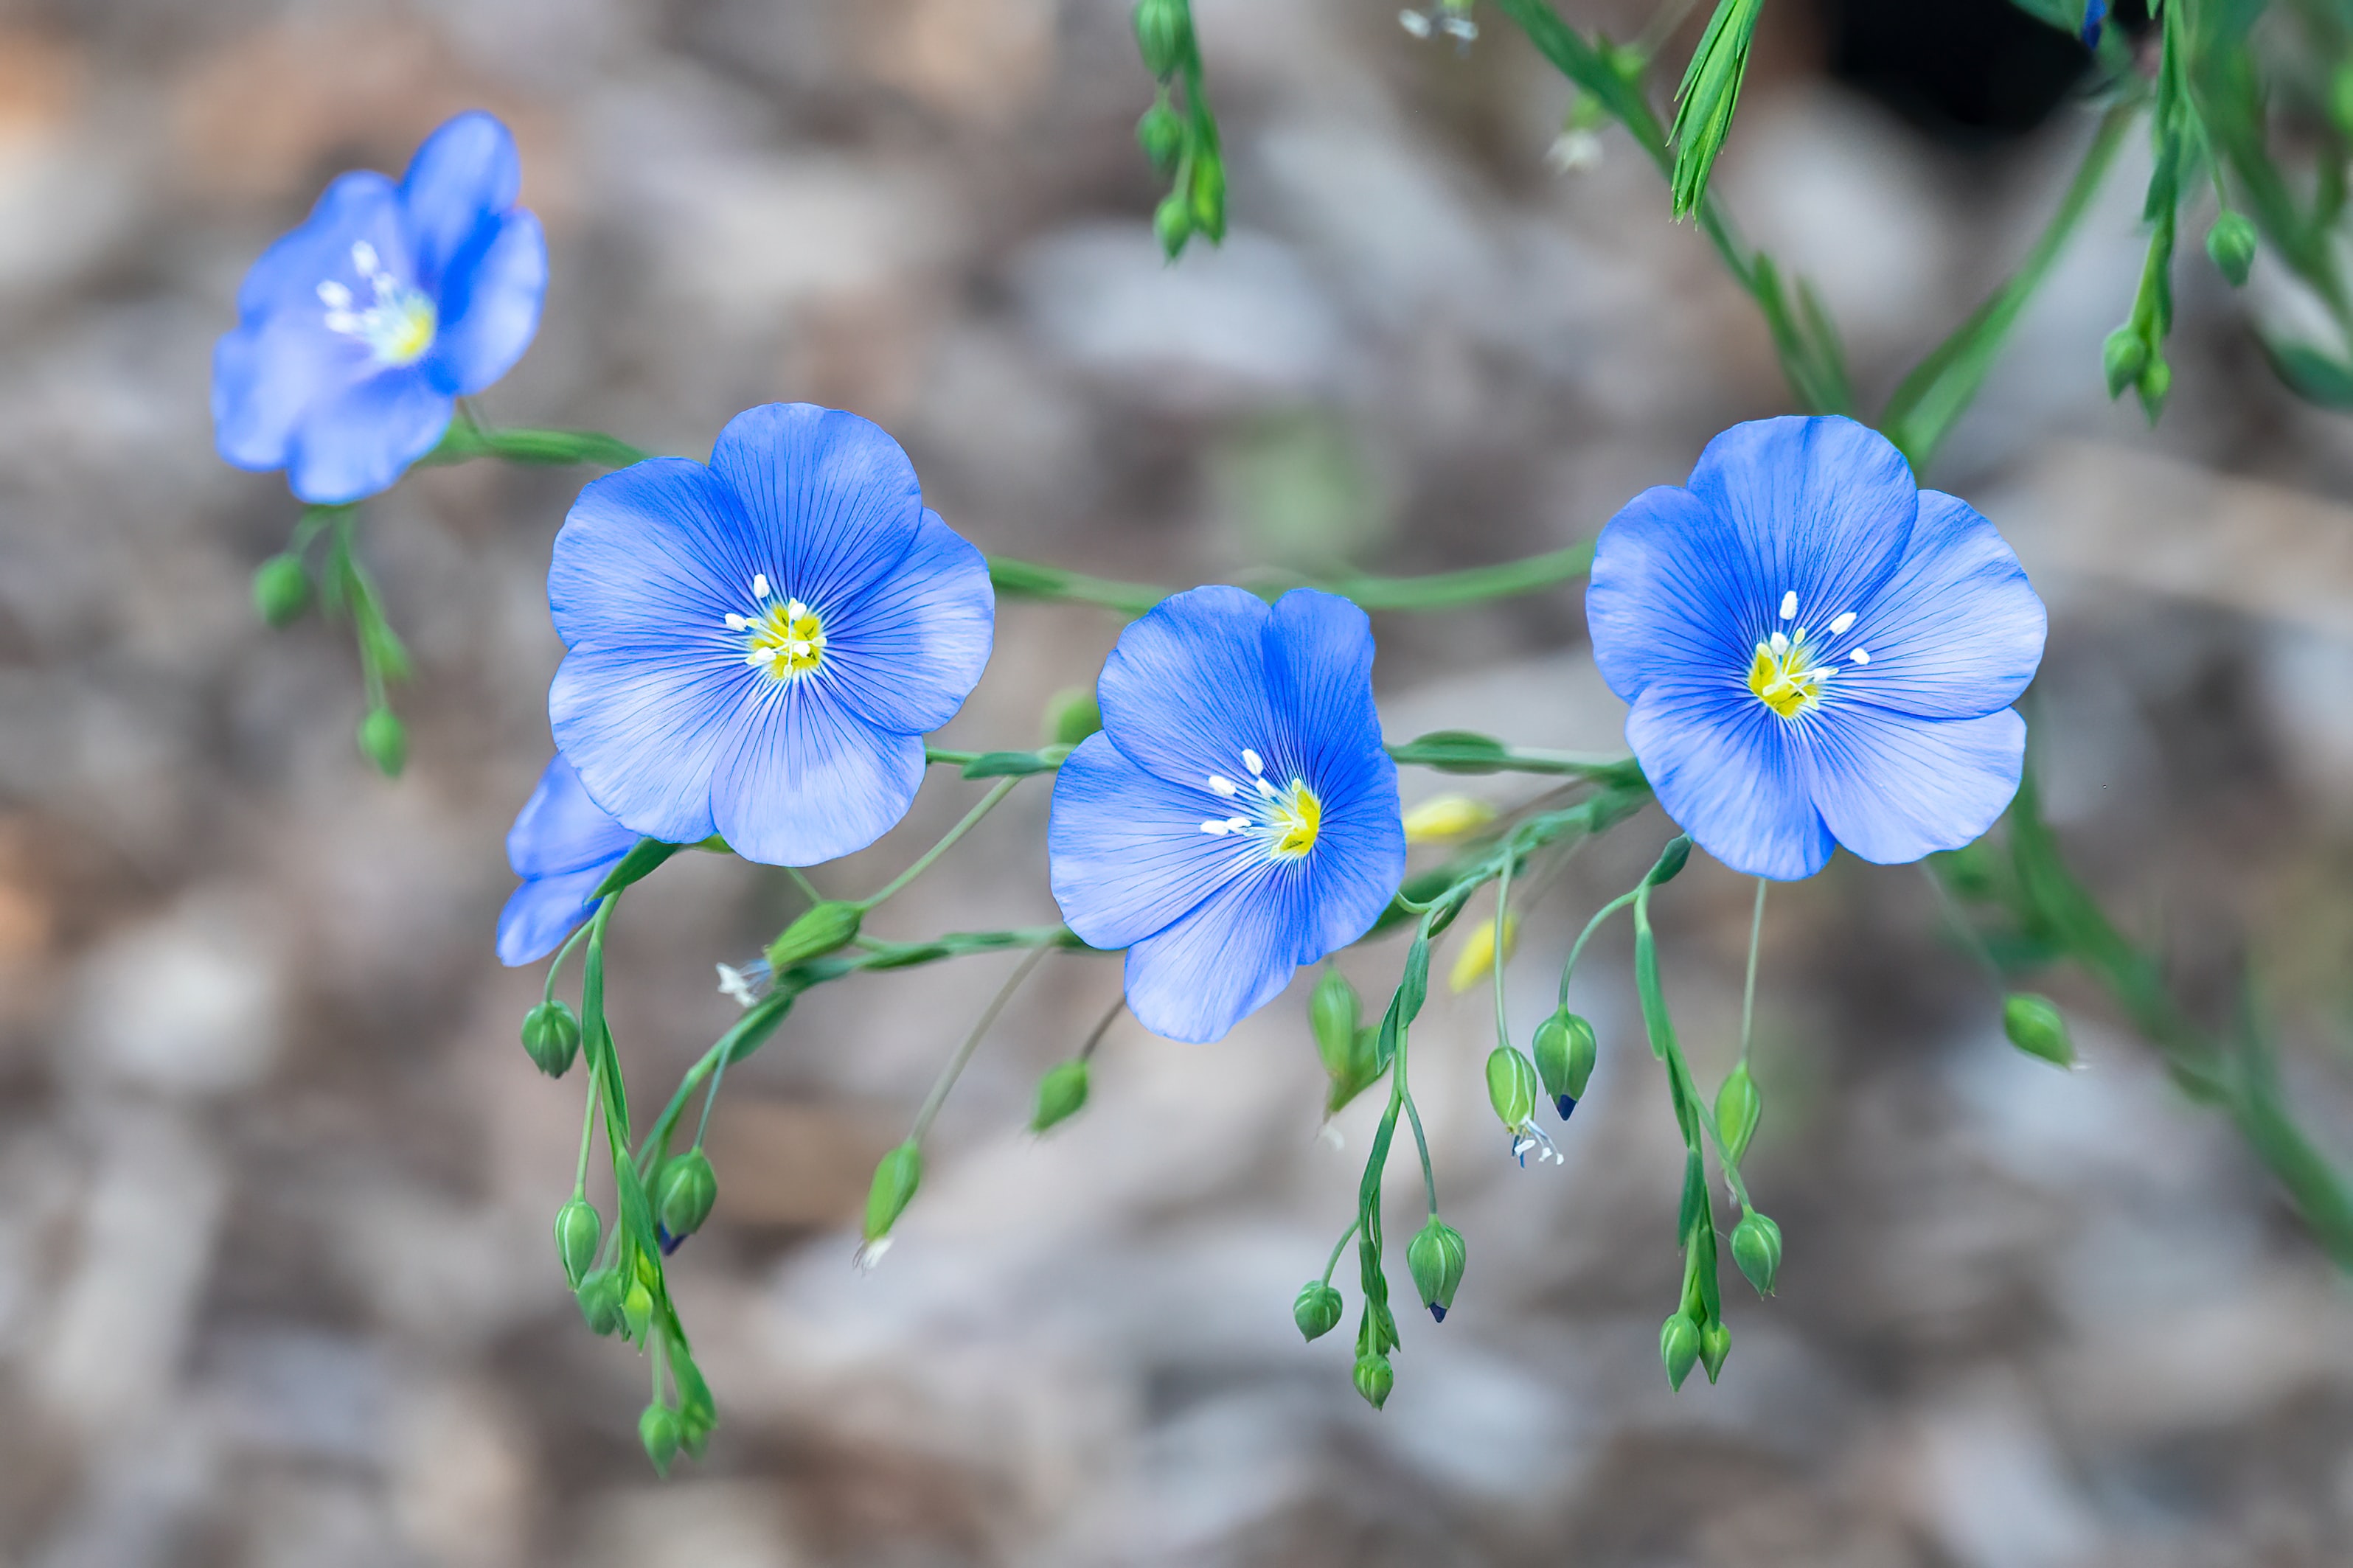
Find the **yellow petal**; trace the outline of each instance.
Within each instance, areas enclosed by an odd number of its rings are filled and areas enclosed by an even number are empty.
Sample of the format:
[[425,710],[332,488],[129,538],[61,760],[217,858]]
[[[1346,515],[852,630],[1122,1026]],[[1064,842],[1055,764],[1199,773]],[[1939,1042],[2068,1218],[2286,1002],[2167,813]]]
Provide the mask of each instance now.
[[[1495,924],[1491,919],[1482,922],[1468,934],[1450,973],[1450,988],[1458,994],[1478,983],[1488,973],[1495,960]],[[1507,961],[1516,945],[1518,921],[1516,916],[1508,916],[1504,921],[1504,956]]]
[[1496,819],[1496,808],[1483,800],[1461,795],[1447,795],[1432,798],[1405,814],[1404,831],[1409,845],[1439,842],[1473,832]]

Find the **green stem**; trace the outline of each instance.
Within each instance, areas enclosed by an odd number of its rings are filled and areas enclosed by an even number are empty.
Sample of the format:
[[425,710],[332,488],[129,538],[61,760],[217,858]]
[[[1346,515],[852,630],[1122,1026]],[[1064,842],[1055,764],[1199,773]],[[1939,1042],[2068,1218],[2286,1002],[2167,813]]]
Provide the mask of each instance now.
[[814,905],[825,901],[823,896],[800,868],[787,866],[783,868],[798,890]]
[[921,876],[932,864],[996,807],[1019,782],[1018,776],[1000,779],[967,814],[945,836],[879,892],[860,903],[859,909],[869,911],[884,902]]
[[[1412,576],[1392,577],[1367,575],[1314,578],[1275,573],[1252,589],[1271,600],[1294,586],[1313,586],[1349,599],[1366,610],[1413,612],[1448,611],[1543,590],[1581,578],[1589,572],[1593,547],[1588,542],[1493,565]],[[1142,615],[1170,595],[1172,590],[1157,584],[1103,579],[1006,556],[991,556],[988,561],[993,584],[1003,595],[1096,605],[1131,616]]]
[[551,963],[547,972],[543,998],[543,1005],[554,1002],[555,982],[565,963],[575,947],[586,937],[589,928],[587,922],[583,922],[562,944]]
[[1498,881],[1494,921],[1492,967],[1493,1006],[1498,1046],[1507,1047],[1512,1044],[1507,1023],[1504,973],[1507,940],[1510,932],[1508,901],[1516,857],[1505,858]]
[[1326,1268],[1323,1272],[1322,1282],[1328,1287],[1339,1260],[1350,1240],[1356,1236],[1361,1224],[1361,1219],[1352,1219],[1351,1224],[1336,1242],[1327,1260]]
[[914,1120],[907,1142],[920,1144],[976,1049],[1012,996],[1050,949],[1040,946],[1029,953],[999,989],[936,1079]]
[[1124,992],[1115,997],[1111,1005],[1088,1035],[1077,1058],[1083,1062],[1091,1059],[1110,1028],[1127,1006]]
[[469,411],[461,411],[453,417],[440,442],[416,464],[419,467],[449,465],[486,457],[523,464],[554,466],[585,464],[613,468],[626,468],[652,455],[609,435],[593,431],[525,428],[495,428],[482,423]]
[[1754,1005],[1762,926],[1769,881],[1759,876],[1752,917],[1752,924],[1744,986],[1739,1059],[1745,1065],[1748,1058],[1753,1027]]
[[1593,915],[1576,941],[1563,967],[1558,996],[1559,1005],[1566,1008],[1572,976],[1577,963],[1588,942],[1608,918],[1635,901],[1640,892],[1640,889],[1620,896],[1605,905]]
[[[1429,1215],[1434,1217],[1439,1211],[1439,1199],[1428,1142],[1417,1105],[1408,1091],[1402,1097],[1402,1103],[1414,1134],[1424,1182]],[[1397,1065],[1401,1079],[1404,1066],[1405,1046],[1401,1036]]]
[[588,1094],[578,1154],[574,1197],[577,1201],[585,1196],[586,1176],[593,1143],[599,1100],[598,1066],[593,1059],[588,1065]]

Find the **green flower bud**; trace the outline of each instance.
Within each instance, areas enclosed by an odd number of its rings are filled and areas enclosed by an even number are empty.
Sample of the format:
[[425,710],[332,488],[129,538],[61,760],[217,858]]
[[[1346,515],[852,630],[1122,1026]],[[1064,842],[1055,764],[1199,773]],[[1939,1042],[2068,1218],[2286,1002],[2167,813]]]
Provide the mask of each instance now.
[[2121,396],[2126,389],[2137,384],[2147,363],[2147,351],[2145,340],[2136,326],[2128,323],[2113,331],[2105,341],[2103,353],[2105,374],[2109,395],[2112,399]]
[[773,973],[780,976],[794,965],[832,952],[854,939],[860,930],[863,910],[857,904],[830,900],[814,905],[793,921],[765,951]]
[[1546,1094],[1552,1099],[1561,1118],[1566,1121],[1584,1095],[1598,1056],[1596,1037],[1589,1021],[1563,1007],[1538,1027],[1534,1041],[1534,1059]]
[[1155,211],[1154,222],[1156,235],[1167,258],[1173,261],[1181,252],[1194,229],[1190,206],[1183,193],[1173,192],[1159,204]]
[[1729,1330],[1720,1320],[1710,1323],[1699,1335],[1699,1358],[1706,1372],[1711,1384],[1715,1383],[1728,1354],[1730,1341]]
[[563,1205],[555,1217],[554,1230],[558,1253],[563,1264],[567,1282],[575,1291],[581,1289],[602,1237],[601,1218],[595,1207],[577,1196]]
[[1661,1331],[1660,1351],[1672,1386],[1678,1392],[1699,1356],[1701,1347],[1699,1329],[1690,1317],[1679,1310],[1665,1320]]
[[1092,687],[1071,687],[1059,691],[1049,700],[1044,716],[1044,728],[1049,743],[1075,746],[1102,729],[1102,718],[1097,696]]
[[1089,1065],[1083,1058],[1071,1058],[1050,1068],[1039,1081],[1030,1131],[1040,1134],[1078,1112],[1086,1104],[1089,1089]]
[[1433,1215],[1409,1245],[1408,1252],[1409,1268],[1423,1301],[1436,1321],[1442,1322],[1451,1307],[1464,1271],[1466,1258],[1465,1243],[1460,1233]]
[[1139,120],[1136,129],[1138,143],[1156,171],[1164,176],[1173,174],[1182,154],[1186,139],[1186,128],[1183,121],[1163,95]]
[[619,1270],[608,1268],[587,1274],[576,1288],[575,1298],[586,1324],[594,1333],[602,1336],[609,1335],[621,1326],[624,1282]]
[[1736,1265],[1761,1296],[1772,1295],[1782,1256],[1782,1234],[1777,1223],[1766,1215],[1750,1210],[1736,1226],[1731,1238],[1731,1249]]
[[1220,157],[1213,151],[1204,149],[1197,153],[1190,176],[1190,213],[1194,226],[1213,241],[1221,241],[1225,231],[1224,205],[1227,183]]
[[2049,998],[2033,993],[2014,993],[2006,997],[2003,1008],[2003,1027],[2009,1040],[2021,1051],[2062,1068],[2073,1068],[2077,1060],[2064,1016]]
[[1727,1161],[1736,1166],[1744,1156],[1761,1117],[1761,1099],[1744,1062],[1736,1066],[1719,1090],[1715,1110],[1718,1131]]
[[371,708],[362,721],[357,732],[357,742],[362,752],[385,778],[397,777],[405,766],[406,745],[405,728],[398,717],[388,707]]
[[573,1064],[582,1039],[579,1020],[566,1003],[553,999],[533,1007],[527,1013],[520,1032],[523,1047],[540,1071],[552,1078],[561,1078]]
[[2169,390],[2171,373],[2169,364],[2160,353],[2152,355],[2137,382],[2138,395],[2147,417],[2153,425],[2158,418]]
[[706,1154],[698,1146],[667,1161],[659,1172],[654,1186],[654,1206],[664,1238],[665,1250],[673,1249],[678,1242],[700,1228],[707,1219],[716,1198],[715,1173]]
[[1142,61],[1154,76],[1165,82],[1181,68],[1190,42],[1190,16],[1187,0],[1139,0],[1133,12],[1133,23]]
[[649,1404],[641,1415],[639,1427],[640,1439],[647,1455],[658,1474],[665,1476],[681,1446],[681,1431],[677,1413],[662,1404]]
[[283,627],[300,617],[308,607],[311,597],[311,584],[308,572],[300,557],[284,552],[263,562],[252,579],[252,595],[258,615],[270,627]]
[[1686,836],[1680,836],[1665,847],[1658,859],[1645,879],[1646,884],[1654,888],[1672,880],[1687,864],[1692,849],[1692,840]]
[[921,1179],[923,1161],[919,1146],[911,1140],[891,1150],[878,1163],[870,1191],[862,1235],[868,1243],[876,1243],[887,1236],[917,1191]]
[[642,1281],[631,1282],[622,1296],[620,1305],[622,1320],[628,1338],[632,1342],[642,1345],[650,1321],[653,1307],[652,1293]]
[[1515,1132],[1531,1121],[1538,1088],[1537,1070],[1524,1053],[1510,1046],[1498,1046],[1486,1061],[1485,1075],[1491,1105],[1507,1131]]
[[1311,994],[1309,1007],[1311,1027],[1320,1058],[1327,1072],[1336,1078],[1346,1074],[1361,1019],[1361,999],[1349,979],[1335,967],[1326,967]]
[[2233,288],[2244,286],[2258,247],[2258,235],[2254,224],[2243,214],[2225,208],[2209,230],[2205,243],[2209,256]]
[[1344,1303],[1340,1292],[1326,1281],[1311,1279],[1295,1296],[1293,1310],[1294,1321],[1306,1341],[1313,1342],[1335,1327],[1344,1313]]
[[1385,1354],[1366,1354],[1359,1356],[1355,1363],[1353,1376],[1356,1388],[1362,1397],[1377,1410],[1383,1406],[1393,1387],[1395,1372]]

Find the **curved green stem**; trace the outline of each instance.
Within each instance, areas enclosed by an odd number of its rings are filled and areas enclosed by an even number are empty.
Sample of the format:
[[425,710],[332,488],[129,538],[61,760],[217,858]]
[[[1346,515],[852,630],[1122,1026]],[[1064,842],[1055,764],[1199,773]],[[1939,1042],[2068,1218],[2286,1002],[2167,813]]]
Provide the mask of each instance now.
[[1333,1248],[1322,1276],[1322,1282],[1328,1286],[1339,1260],[1350,1240],[1356,1235],[1362,1219],[1352,1219],[1351,1225],[1344,1232]]
[[587,1170],[594,1142],[594,1136],[599,1103],[598,1064],[593,1060],[588,1065],[588,1093],[578,1154],[574,1198],[578,1201],[585,1196]]
[[1028,953],[989,1003],[931,1089],[913,1122],[907,1142],[920,1144],[976,1049],[1020,985],[1051,950],[1042,945]]
[[1498,880],[1493,932],[1493,990],[1494,1016],[1498,1046],[1508,1047],[1512,1044],[1508,1031],[1504,976],[1507,942],[1510,934],[1510,917],[1508,904],[1515,858],[1506,858]]
[[1754,907],[1744,986],[1739,1053],[1739,1059],[1744,1065],[1748,1058],[1752,1036],[1754,1007],[1762,926],[1769,881],[1759,876]]
[[1000,779],[982,799],[938,842],[880,891],[858,904],[861,910],[871,911],[916,879],[940,857],[998,805],[1019,782],[1018,776]]
[[1606,904],[1592,916],[1574,943],[1563,968],[1559,987],[1558,1001],[1563,1008],[1567,1005],[1570,982],[1577,963],[1588,942],[1609,917],[1635,901],[1641,892],[1639,889],[1616,898]]
[[555,983],[562,968],[574,948],[586,937],[589,928],[588,922],[583,922],[562,944],[549,966],[543,988],[543,1005],[554,1002]]

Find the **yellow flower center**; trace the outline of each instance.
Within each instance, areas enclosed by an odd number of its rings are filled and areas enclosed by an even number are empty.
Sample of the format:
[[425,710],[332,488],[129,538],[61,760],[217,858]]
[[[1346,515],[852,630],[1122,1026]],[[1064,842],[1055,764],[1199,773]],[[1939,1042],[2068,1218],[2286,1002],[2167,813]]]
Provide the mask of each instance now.
[[772,596],[767,578],[761,574],[754,579],[753,595],[758,612],[750,616],[730,614],[723,618],[728,630],[744,634],[744,663],[778,681],[791,680],[816,669],[822,664],[826,642],[822,618],[815,609],[790,596]]
[[1319,797],[1302,782],[1294,779],[1282,794],[1269,814],[1268,831],[1274,838],[1272,852],[1277,858],[1294,858],[1307,855],[1314,847],[1320,832],[1321,805]]
[[[1746,679],[1750,692],[1778,717],[1790,721],[1820,706],[1833,678],[1841,672],[1841,658],[1827,646],[1846,637],[1855,625],[1857,616],[1852,611],[1841,613],[1829,623],[1827,641],[1809,641],[1812,635],[1804,624],[1788,631],[1776,629],[1756,645]],[[1784,594],[1778,613],[1782,623],[1794,623],[1799,610],[1795,590]],[[1856,645],[1846,649],[1842,658],[1859,668],[1869,665],[1871,657],[1865,648]]]
[[392,367],[414,363],[433,345],[438,330],[438,309],[429,295],[398,281],[384,265],[372,245],[363,240],[351,247],[352,263],[370,293],[364,305],[348,286],[334,280],[322,281],[315,291],[325,309],[324,322],[331,331],[363,342],[378,365]]
[[1320,797],[1302,780],[1294,776],[1286,786],[1278,787],[1265,777],[1264,762],[1255,751],[1245,749],[1240,754],[1249,782],[1246,787],[1217,773],[1207,775],[1207,788],[1222,799],[1238,802],[1249,808],[1243,813],[1205,819],[1200,825],[1201,832],[1216,837],[1245,833],[1258,839],[1270,858],[1295,860],[1311,853],[1319,837],[1322,810]]

